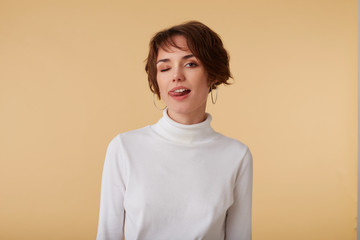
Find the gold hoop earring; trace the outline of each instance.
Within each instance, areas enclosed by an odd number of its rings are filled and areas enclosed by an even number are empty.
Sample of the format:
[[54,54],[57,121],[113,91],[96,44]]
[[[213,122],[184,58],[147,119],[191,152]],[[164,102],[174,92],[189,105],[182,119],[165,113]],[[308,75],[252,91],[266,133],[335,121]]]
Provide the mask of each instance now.
[[153,103],[155,107],[159,110],[163,110],[167,107],[166,106],[163,108],[162,109],[157,106],[156,104],[155,97],[155,93],[153,93]]
[[210,88],[211,100],[214,105],[217,101],[218,93],[218,89],[216,86],[215,90],[216,88],[216,92],[215,101],[213,96],[213,92],[212,89],[213,91],[212,85]]

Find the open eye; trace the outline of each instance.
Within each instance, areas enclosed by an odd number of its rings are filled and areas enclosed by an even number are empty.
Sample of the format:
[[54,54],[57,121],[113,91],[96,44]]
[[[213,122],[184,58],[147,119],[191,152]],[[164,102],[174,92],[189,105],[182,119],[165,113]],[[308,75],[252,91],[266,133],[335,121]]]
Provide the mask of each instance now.
[[188,62],[185,66],[189,67],[193,67],[191,68],[198,66],[196,63],[190,62],[189,64]]

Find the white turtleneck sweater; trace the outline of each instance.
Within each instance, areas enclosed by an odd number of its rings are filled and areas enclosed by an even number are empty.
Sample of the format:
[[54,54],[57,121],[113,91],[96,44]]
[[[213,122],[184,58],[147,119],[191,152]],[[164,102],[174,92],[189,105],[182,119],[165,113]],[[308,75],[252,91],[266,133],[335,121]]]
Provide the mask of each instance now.
[[98,227],[97,240],[120,240],[124,237],[129,240],[251,240],[252,175],[252,156],[247,146],[237,140],[226,137],[214,131],[210,125],[211,117],[208,113],[206,120],[198,124],[188,125],[180,124],[170,119],[164,109],[163,117],[155,124],[136,130],[117,135],[109,144],[106,155],[102,179],[99,223]]

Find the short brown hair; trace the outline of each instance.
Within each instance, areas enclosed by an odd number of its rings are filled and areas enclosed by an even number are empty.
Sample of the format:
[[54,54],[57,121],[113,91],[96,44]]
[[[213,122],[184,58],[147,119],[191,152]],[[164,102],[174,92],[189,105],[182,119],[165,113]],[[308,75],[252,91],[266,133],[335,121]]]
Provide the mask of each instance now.
[[172,38],[179,35],[186,37],[188,47],[192,54],[201,61],[208,74],[208,84],[215,88],[221,84],[229,84],[228,79],[232,77],[229,67],[229,56],[223,45],[222,41],[218,34],[205,25],[197,21],[190,21],[185,23],[166,29],[155,34],[151,40],[149,46],[150,47],[148,56],[146,60],[146,64],[145,69],[148,75],[148,79],[150,90],[160,98],[160,93],[157,81],[157,70],[156,63],[159,49],[167,45],[173,46],[179,48],[174,42]]

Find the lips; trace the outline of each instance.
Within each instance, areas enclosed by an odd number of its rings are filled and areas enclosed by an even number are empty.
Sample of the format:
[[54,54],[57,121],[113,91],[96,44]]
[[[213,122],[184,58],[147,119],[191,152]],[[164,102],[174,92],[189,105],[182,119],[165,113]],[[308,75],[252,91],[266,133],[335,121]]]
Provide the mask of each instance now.
[[185,87],[181,86],[173,88],[169,91],[169,95],[173,97],[179,97],[184,96],[190,93],[191,91],[191,90]]

